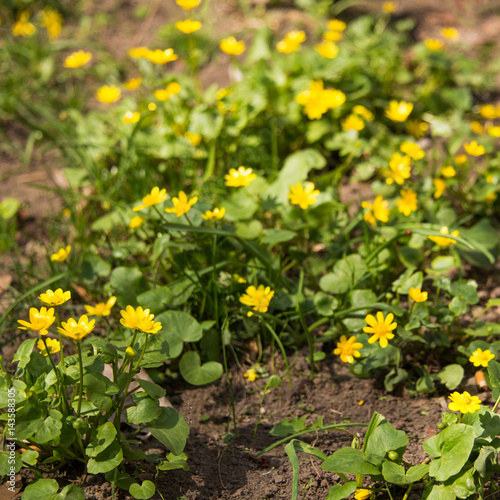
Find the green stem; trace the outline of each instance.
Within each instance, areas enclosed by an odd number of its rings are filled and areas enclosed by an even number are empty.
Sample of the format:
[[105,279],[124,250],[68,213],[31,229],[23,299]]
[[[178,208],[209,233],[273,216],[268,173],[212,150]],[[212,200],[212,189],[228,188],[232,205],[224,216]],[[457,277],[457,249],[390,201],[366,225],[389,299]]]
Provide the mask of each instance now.
[[495,413],[500,403],[500,396],[499,396],[496,401],[492,409],[492,412]]
[[404,496],[402,500],[407,500],[411,491],[412,487],[413,487],[413,483],[410,483],[410,484],[407,491],[406,491]]
[[58,383],[59,391],[58,389],[58,394],[62,401],[64,401],[64,405],[66,410],[66,414],[69,415],[70,411],[66,397],[65,391],[58,371],[52,358],[44,336],[41,336],[42,340],[45,347],[45,350],[47,354],[47,358],[48,358],[53,370],[54,370]]
[[[60,348],[60,360],[59,364],[61,369],[65,368],[64,367],[64,358],[63,349],[62,334],[61,334],[58,329],[58,333]],[[59,312],[57,307],[55,309],[57,326],[61,328],[61,322]]]
[[80,381],[79,399],[78,403],[77,412],[77,418],[81,417],[80,416],[83,397],[83,364],[81,348],[80,342],[77,341],[77,346],[79,363]]
[[[141,354],[135,366],[132,371],[133,372],[137,371],[143,358],[145,353],[148,340],[148,336],[146,333],[146,336]],[[128,385],[127,388],[128,390]]]

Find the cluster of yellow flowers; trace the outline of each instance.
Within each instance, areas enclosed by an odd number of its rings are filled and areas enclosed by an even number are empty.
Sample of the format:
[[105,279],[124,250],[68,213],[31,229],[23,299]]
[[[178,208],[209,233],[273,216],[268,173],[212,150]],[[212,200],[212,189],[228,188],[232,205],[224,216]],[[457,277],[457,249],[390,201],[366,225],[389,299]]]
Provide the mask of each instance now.
[[[71,299],[71,293],[60,288],[54,291],[48,290],[39,296],[40,301],[46,305],[39,310],[33,307],[29,311],[29,321],[19,320],[19,329],[36,331],[43,337],[36,343],[43,355],[47,355],[60,352],[61,346],[59,341],[46,337],[48,331],[56,319],[54,307],[62,305]],[[121,311],[121,324],[129,328],[147,333],[157,333],[162,327],[161,322],[154,322],[154,315],[150,313],[150,310],[139,307],[135,309],[131,306],[127,306],[125,310]],[[79,319],[69,318],[67,322],[62,321],[61,326],[56,328],[58,332],[68,338],[78,343],[95,329],[95,320],[90,320],[87,315],[82,315]],[[110,315],[111,309],[116,302],[116,297],[112,296],[106,303],[99,303],[94,306],[85,305],[88,314],[92,316],[102,317]]]
[[[59,12],[49,7],[44,9],[38,13],[38,17],[42,25],[47,31],[50,40],[58,40],[62,28],[63,18]],[[36,33],[37,29],[36,25],[30,20],[30,14],[29,10],[21,12],[11,30],[14,36],[21,36],[25,38],[29,38]]]
[[300,105],[304,106],[304,112],[311,120],[321,118],[324,113],[331,109],[335,109],[345,103],[346,97],[342,91],[335,89],[325,89],[324,84],[322,80],[317,80],[310,83],[309,89],[304,91],[297,95],[295,99]]
[[283,53],[288,54],[295,52],[301,49],[301,44],[306,40],[306,36],[304,31],[299,30],[295,30],[286,34],[284,38],[277,43],[276,48],[279,52]]

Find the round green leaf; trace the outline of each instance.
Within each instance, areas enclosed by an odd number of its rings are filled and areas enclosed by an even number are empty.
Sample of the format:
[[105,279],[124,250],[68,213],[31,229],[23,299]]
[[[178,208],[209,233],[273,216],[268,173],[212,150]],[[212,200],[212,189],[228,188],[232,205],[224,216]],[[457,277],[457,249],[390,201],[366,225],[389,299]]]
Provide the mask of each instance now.
[[23,500],[40,500],[50,498],[57,493],[58,487],[58,482],[54,479],[39,479],[39,480],[27,486],[22,496]]
[[220,363],[212,361],[207,362],[202,365],[199,354],[194,351],[187,351],[182,357],[179,364],[181,374],[188,383],[195,385],[202,385],[211,383],[220,378],[223,372],[223,368]]
[[146,500],[152,497],[155,492],[155,487],[153,482],[146,480],[140,485],[136,483],[131,485],[129,489],[129,493],[135,498],[141,500]]

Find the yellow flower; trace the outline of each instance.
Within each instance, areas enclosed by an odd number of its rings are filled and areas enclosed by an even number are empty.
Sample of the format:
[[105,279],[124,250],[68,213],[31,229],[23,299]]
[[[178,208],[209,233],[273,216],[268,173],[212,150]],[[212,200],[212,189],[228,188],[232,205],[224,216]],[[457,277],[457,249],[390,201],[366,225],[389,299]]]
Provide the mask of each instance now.
[[145,57],[150,61],[155,64],[165,64],[169,62],[174,61],[178,59],[178,55],[174,54],[174,49],[171,48],[163,50],[159,49],[153,50],[148,50]]
[[482,351],[482,348],[477,348],[472,354],[468,360],[473,363],[475,367],[483,366],[481,367],[487,367],[489,362],[495,358],[495,355],[489,350]]
[[123,84],[124,88],[131,91],[136,89],[141,85],[142,81],[142,77],[138,77],[130,79]]
[[294,186],[290,186],[290,191],[288,194],[291,204],[298,205],[301,209],[306,210],[309,206],[314,204],[317,200],[318,195],[320,194],[319,190],[315,190],[315,185],[311,182],[306,182],[304,186],[300,183],[298,183]]
[[325,41],[332,42],[336,42],[342,39],[343,35],[343,33],[338,31],[328,31],[323,34],[323,38]]
[[389,203],[387,200],[383,200],[383,196],[379,195],[374,200],[373,204],[368,202],[362,202],[362,207],[369,210],[364,213],[364,220],[374,226],[376,225],[376,220],[383,222],[387,222],[389,218],[389,208],[388,210]]
[[50,256],[50,260],[54,262],[64,262],[67,258],[69,255],[71,251],[71,246],[69,245],[65,247],[67,248],[61,248],[55,253]]
[[84,305],[85,309],[90,316],[94,316],[101,317],[110,315],[111,311],[111,308],[115,305],[116,301],[116,296],[111,296],[106,303],[99,303],[94,306]]
[[124,124],[133,124],[137,123],[140,119],[141,114],[138,112],[127,111],[124,116],[122,120]]
[[213,211],[207,210],[204,215],[203,213],[201,216],[203,219],[208,220],[219,220],[223,218],[225,213],[225,207],[221,207],[220,209],[218,208],[214,208]]
[[487,133],[491,136],[496,138],[500,137],[500,126],[489,126],[487,129]]
[[404,156],[399,153],[394,153],[390,160],[389,165],[389,169],[384,169],[383,173],[387,176],[386,182],[388,185],[395,183],[399,185],[403,185],[406,179],[410,178],[411,174],[411,158],[408,156]]
[[395,122],[405,122],[408,117],[413,109],[413,104],[405,101],[401,101],[391,100],[388,107],[385,111],[385,115],[391,120]]
[[402,152],[409,156],[412,160],[417,160],[421,159],[425,157],[425,153],[422,149],[417,143],[410,142],[404,141],[406,142],[403,142],[400,148]]
[[443,43],[441,40],[435,39],[426,39],[425,38],[424,43],[428,50],[433,51],[438,51],[443,47]]
[[489,204],[493,203],[497,198],[498,197],[497,193],[496,193],[492,192],[494,193],[489,193],[485,195],[484,199],[484,203],[485,202]]
[[437,178],[436,178],[432,180],[435,188],[434,199],[439,199],[442,195],[444,192],[446,188],[446,183],[443,179]]
[[[263,285],[259,285],[257,289],[255,286],[249,286],[245,292],[239,300],[243,304],[252,307],[254,311],[263,313],[267,312],[269,305],[274,293],[270,288]],[[247,314],[248,317],[252,316],[254,312],[250,311]]]
[[38,331],[42,335],[46,335],[49,327],[54,323],[55,319],[54,312],[54,308],[47,309],[46,307],[41,307],[39,311],[35,308],[30,308],[29,313],[30,322],[22,320],[18,320],[18,324],[19,323],[24,326],[20,326],[17,328],[25,330]]
[[454,27],[449,27],[445,28],[441,28],[441,35],[445,38],[452,40],[456,40],[460,37],[459,36],[458,30]]
[[306,36],[304,31],[299,30],[295,30],[286,34],[284,38],[275,46],[279,52],[287,54],[300,50],[302,43],[306,40]]
[[328,21],[328,29],[332,31],[338,31],[336,32],[344,31],[346,28],[346,23],[340,20],[336,19],[331,19],[333,20]]
[[175,213],[177,217],[179,217],[189,212],[194,204],[197,202],[198,198],[196,196],[188,200],[187,195],[183,191],[179,191],[178,197],[173,197],[172,201],[174,205],[173,207],[167,207],[164,211],[168,213]]
[[440,172],[442,176],[447,178],[451,178],[456,176],[456,171],[454,167],[450,165],[449,166],[445,166],[441,168]]
[[400,193],[401,197],[395,203],[398,208],[399,212],[404,214],[405,216],[409,216],[412,212],[417,210],[417,193],[410,189],[404,190],[403,188]]
[[[48,356],[48,354],[54,354],[58,352],[60,352],[60,343],[58,340],[47,337],[46,339],[45,337],[45,344],[43,340],[39,339],[37,343],[37,346],[40,351],[44,356]],[[47,350],[45,346],[45,345],[47,345]]]
[[[429,239],[437,244],[442,247],[450,246],[456,244],[456,240],[443,236],[428,236]],[[440,234],[446,235],[450,234],[448,227],[444,226],[440,230]],[[451,236],[459,237],[460,235],[458,230],[456,230],[451,233]]]
[[257,379],[260,378],[255,369],[256,368],[250,368],[244,373],[243,377],[247,379],[248,379],[249,382],[253,382]]
[[146,219],[140,216],[134,216],[130,221],[128,227],[132,229],[135,229],[139,227],[144,223]]
[[411,287],[409,291],[409,295],[411,299],[418,303],[427,301],[428,297],[428,292],[422,292],[420,288]]
[[394,338],[392,331],[397,328],[397,323],[393,322],[394,314],[390,313],[384,318],[384,314],[380,311],[376,313],[376,318],[370,314],[366,316],[365,320],[369,326],[363,328],[363,332],[374,334],[367,340],[370,344],[374,343],[378,340],[382,348],[386,348],[388,345],[388,340]]
[[467,161],[467,156],[463,154],[458,154],[460,155],[456,155],[454,159],[456,164],[459,165],[465,164]]
[[22,12],[18,18],[17,22],[12,26],[12,32],[14,36],[22,36],[28,38],[32,36],[36,31],[36,27],[33,23],[29,22],[30,13],[27,10]]
[[121,89],[118,87],[113,85],[109,86],[105,85],[97,90],[96,97],[98,101],[109,104],[113,103],[117,101],[121,98]]
[[479,135],[481,135],[485,134],[485,129],[483,125],[478,121],[473,121],[470,123],[470,127],[473,132]]
[[228,96],[231,92],[231,90],[226,88],[221,88],[216,92],[215,99],[217,100],[221,100]]
[[151,191],[151,193],[142,198],[142,205],[133,208],[133,211],[138,211],[143,209],[160,203],[166,200],[168,196],[165,189],[160,189],[156,185]]
[[425,136],[429,129],[429,124],[423,121],[417,120],[409,120],[405,125],[407,131],[411,135],[417,139],[421,138],[421,137]]
[[239,275],[235,273],[232,275],[232,279],[238,283],[247,283],[247,280]]
[[61,31],[62,27],[63,18],[59,12],[50,8],[48,8],[43,10],[40,14],[42,24],[46,29],[51,40],[54,40],[58,38]]
[[56,306],[61,305],[71,299],[71,292],[69,291],[65,292],[60,288],[55,291],[50,290],[50,289],[43,293],[38,297],[43,304],[50,306]]
[[389,13],[393,13],[397,8],[398,6],[396,2],[391,1],[387,1],[383,3],[382,8],[385,12]]
[[133,58],[146,58],[150,50],[146,47],[136,47],[128,50],[128,55]]
[[304,91],[297,95],[295,99],[300,105],[304,106],[304,112],[308,117],[310,119],[318,119],[330,109],[333,109],[340,106],[345,102],[346,98],[345,94],[339,90],[333,89],[324,89],[324,85],[322,80],[310,82],[309,89]]
[[488,119],[492,120],[498,117],[497,110],[496,106],[492,104],[485,104],[487,105],[482,105],[479,109],[479,111],[482,117]]
[[175,28],[185,34],[190,34],[197,31],[202,27],[202,23],[198,21],[194,21],[189,19],[185,19],[187,20],[175,22]]
[[120,323],[126,327],[139,330],[145,333],[157,333],[162,327],[161,322],[154,322],[154,315],[150,313],[149,309],[143,310],[141,306],[136,309],[129,305],[125,309],[120,311],[121,316]]
[[196,147],[201,143],[202,139],[202,135],[200,134],[195,134],[188,131],[183,135],[188,139],[192,146]]
[[348,340],[345,335],[342,335],[338,343],[336,349],[332,352],[336,355],[339,355],[341,360],[346,363],[353,363],[355,357],[361,357],[360,353],[358,352],[363,346],[363,344],[359,342],[356,342],[356,336],[351,336]]
[[369,121],[373,121],[374,117],[373,113],[364,106],[362,105],[355,105],[352,112],[362,117],[364,120]]
[[357,500],[367,500],[370,498],[371,492],[370,490],[362,488],[357,488],[354,495],[354,499]]
[[481,156],[485,154],[485,148],[483,145],[479,145],[477,141],[476,142],[475,140],[468,143],[464,143],[464,149],[468,155],[473,156]]
[[78,68],[83,66],[89,62],[93,57],[92,53],[81,50],[77,50],[79,51],[74,52],[68,56],[66,58],[64,62],[64,66],[68,68]]
[[156,103],[150,102],[148,105],[148,110],[153,111],[154,111],[158,108],[157,107]]
[[236,56],[242,54],[246,50],[246,46],[244,41],[239,41],[234,37],[232,36],[222,40],[219,45],[220,49],[227,54]]
[[201,0],[176,0],[176,3],[182,8],[186,10],[190,10],[197,7],[201,2]]
[[333,59],[337,56],[339,49],[337,45],[333,41],[324,40],[313,47],[321,56],[329,59]]
[[365,123],[363,119],[361,118],[356,114],[349,114],[343,121],[342,119],[341,125],[342,129],[346,131],[351,130],[361,131],[365,127]]
[[165,101],[169,99],[174,95],[178,94],[179,93],[181,89],[180,85],[176,82],[170,82],[165,89],[159,89],[154,91],[154,94],[156,98],[160,101]]
[[452,411],[458,411],[462,413],[473,413],[480,409],[480,405],[481,401],[477,396],[471,396],[466,390],[461,394],[457,392],[452,393],[449,397],[452,401],[447,407]]
[[129,346],[125,351],[126,358],[127,357],[133,359],[137,356],[136,352],[133,348]]
[[71,318],[66,322],[62,322],[62,327],[57,328],[58,332],[76,341],[76,342],[80,342],[85,336],[92,332],[95,326],[95,320],[92,320],[89,322],[87,315],[82,315],[77,323],[76,319]]
[[252,168],[245,168],[244,166],[240,166],[237,170],[233,168],[229,170],[229,173],[224,176],[225,180],[225,185],[229,187],[235,187],[248,186],[252,181],[256,179],[256,174],[252,173]]

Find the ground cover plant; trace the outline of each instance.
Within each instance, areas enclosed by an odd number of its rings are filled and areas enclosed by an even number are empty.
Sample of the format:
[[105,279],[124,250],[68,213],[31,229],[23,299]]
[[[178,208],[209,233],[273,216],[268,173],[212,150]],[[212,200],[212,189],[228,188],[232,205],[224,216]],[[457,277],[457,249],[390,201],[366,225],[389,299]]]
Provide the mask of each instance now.
[[[80,14],[63,3],[11,2],[1,7],[2,55],[1,121],[23,126],[28,135],[23,154],[28,159],[34,146],[52,151],[64,166],[65,187],[55,188],[65,207],[54,219],[43,257],[29,266],[16,249],[16,226],[22,205],[12,196],[0,201],[1,250],[11,254],[19,274],[19,292],[0,318],[4,345],[13,341],[19,346],[0,372],[3,434],[0,474],[10,479],[23,468],[31,468],[36,477],[22,497],[85,498],[78,485],[60,486],[52,476],[66,466],[92,475],[103,474],[112,485],[111,495],[151,498],[162,493],[155,480],[190,468],[185,448],[190,425],[165,398],[167,388],[182,380],[194,387],[225,380],[231,403],[224,443],[239,438],[238,421],[233,388],[235,371],[258,389],[259,401],[254,436],[265,401],[289,385],[301,348],[307,351],[305,374],[312,383],[325,366],[344,364],[355,378],[380,380],[388,393],[405,390],[411,395],[443,393],[452,400],[436,434],[422,444],[428,458],[415,465],[402,459],[409,438],[376,411],[370,421],[328,424],[297,418],[279,423],[270,434],[283,438],[294,471],[293,498],[298,497],[299,450],[318,458],[322,468],[342,479],[329,489],[327,499],[374,497],[378,494],[407,499],[414,488],[425,498],[483,498],[494,491],[491,475],[498,472],[498,446],[499,324],[482,319],[500,305],[500,299],[481,300],[479,282],[466,277],[468,268],[493,269],[499,256],[498,208],[500,105],[492,98],[498,68],[486,49],[474,58],[465,51],[455,27],[445,27],[438,39],[413,40],[413,20],[392,15],[397,5],[389,1],[378,11],[350,16],[339,1],[301,6],[313,19],[307,29],[274,30],[270,22],[257,29],[215,36],[209,29],[208,1],[177,0],[179,18],[163,26],[151,46],[132,45],[118,62],[97,44],[65,35],[64,23],[77,23]],[[296,437],[311,432],[344,431],[367,424],[364,440],[354,434],[352,446],[329,455]],[[477,371],[496,401],[491,410],[462,388],[465,378]],[[225,62],[232,80],[228,86],[205,85],[199,74],[216,60]],[[148,432],[166,448],[166,453],[143,453],[140,435]],[[140,470],[154,465],[155,481],[140,479]]]

